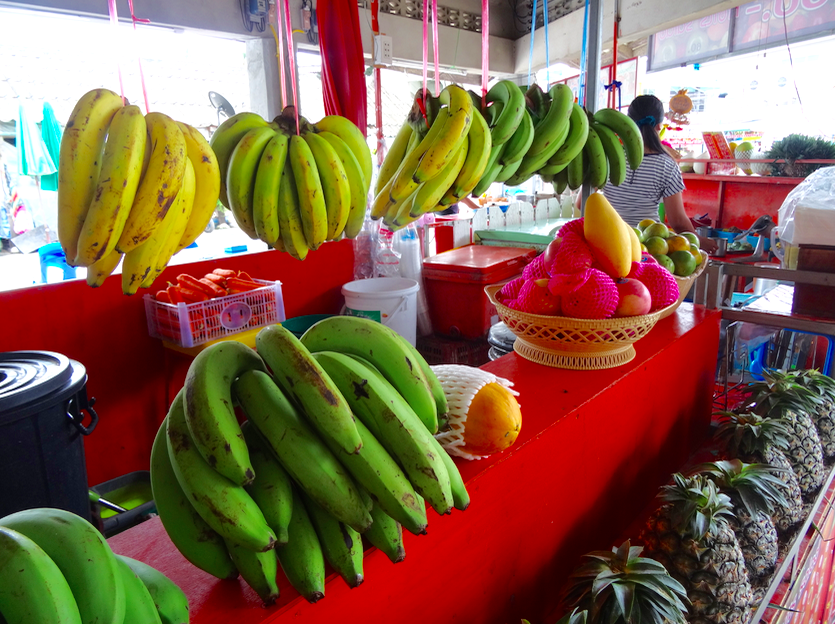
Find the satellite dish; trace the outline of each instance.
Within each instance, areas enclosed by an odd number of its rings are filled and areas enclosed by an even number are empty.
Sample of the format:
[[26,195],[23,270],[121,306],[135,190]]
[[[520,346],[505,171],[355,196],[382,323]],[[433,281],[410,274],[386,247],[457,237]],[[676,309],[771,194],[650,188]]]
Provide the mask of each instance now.
[[226,98],[218,93],[210,90],[208,94],[212,106],[216,109],[218,117],[218,125],[220,125],[220,114],[223,113],[225,117],[229,118],[235,115],[235,110]]

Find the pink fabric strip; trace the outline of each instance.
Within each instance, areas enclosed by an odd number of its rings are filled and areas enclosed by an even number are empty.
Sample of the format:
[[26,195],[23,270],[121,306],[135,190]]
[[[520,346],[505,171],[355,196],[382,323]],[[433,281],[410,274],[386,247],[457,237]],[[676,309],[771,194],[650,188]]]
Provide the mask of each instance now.
[[[108,0],[109,15],[111,24],[114,29],[115,36],[118,37],[118,17],[116,4],[115,0]],[[124,93],[123,79],[121,69],[120,60],[117,52],[116,62],[120,88],[120,94],[124,105],[126,101]]]
[[[144,77],[144,73],[141,59],[141,55],[137,52],[137,59],[139,71],[141,87],[145,104],[146,112],[150,112],[150,108]],[[134,12],[134,5],[133,0],[128,0],[129,8],[133,25],[134,33],[136,33],[136,26],[137,22],[145,24],[149,24],[151,20],[137,18]]]
[[300,136],[299,119],[298,94],[296,84],[296,64],[290,20],[289,0],[284,0],[283,5],[284,12],[283,17],[285,24],[287,43],[290,65],[290,75],[293,99],[293,103],[295,112],[296,130]]
[[482,110],[486,105],[486,95],[488,91],[489,77],[489,0],[482,0],[482,21],[481,25],[482,29]]
[[427,99],[427,87],[428,65],[428,42],[429,0],[423,0],[423,71],[422,75],[423,81],[423,101],[425,106]]
[[439,59],[438,14],[438,7],[437,0],[432,0],[432,19],[433,41],[434,68],[435,72],[435,81],[436,97],[441,91],[440,83]]
[[282,29],[282,20],[281,16],[282,12],[280,6],[276,10],[277,36],[277,43],[279,59],[280,87],[280,94],[283,109],[287,104],[286,68],[284,45],[284,33]]

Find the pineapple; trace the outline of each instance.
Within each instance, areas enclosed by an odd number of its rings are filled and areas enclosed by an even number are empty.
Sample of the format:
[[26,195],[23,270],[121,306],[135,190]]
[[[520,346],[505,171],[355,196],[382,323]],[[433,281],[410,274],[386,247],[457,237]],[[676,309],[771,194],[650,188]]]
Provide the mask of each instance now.
[[753,462],[766,464],[783,469],[777,476],[785,486],[784,494],[788,504],[775,507],[772,516],[778,532],[784,533],[799,523],[804,518],[802,496],[797,477],[793,470],[792,466],[782,449],[788,448],[789,429],[782,419],[765,419],[753,413],[736,414],[732,412],[722,412],[720,419],[720,423],[715,435],[716,440],[725,448],[727,457],[737,457],[747,462]]
[[785,484],[777,476],[781,470],[764,464],[746,464],[735,458],[735,460],[706,463],[697,468],[697,473],[705,475],[715,483],[721,492],[728,495],[733,506],[733,517],[728,520],[739,540],[749,575],[753,578],[761,578],[770,575],[776,565],[778,553],[778,535],[770,514],[777,507],[789,504],[784,495]]
[[713,482],[700,475],[687,478],[680,474],[673,474],[674,484],[661,487],[660,497],[665,503],[648,520],[641,537],[649,555],[662,563],[685,588],[691,604],[689,624],[745,624],[748,620],[753,594],[740,545],[727,517],[732,516],[732,505],[728,496],[719,492]]
[[804,370],[795,375],[796,381],[801,385],[819,395],[820,401],[816,410],[811,414],[817,429],[822,446],[824,458],[830,461],[835,459],[835,380],[816,370]]
[[[569,585],[563,602],[566,609],[581,609],[588,612],[588,624],[686,624],[686,603],[689,603],[685,588],[670,575],[665,567],[657,561],[640,556],[642,547],[632,546],[628,540],[620,546],[609,551],[595,551],[584,555],[585,561],[572,574],[568,581]],[[622,596],[630,596],[629,601],[621,601]]]
[[818,433],[810,414],[816,411],[818,400],[814,393],[794,382],[790,375],[776,371],[763,371],[764,382],[750,384],[747,390],[756,406],[755,411],[767,418],[782,417],[787,423],[789,430],[787,456],[797,476],[801,491],[804,497],[811,498],[822,486],[825,475],[823,460],[823,451]]

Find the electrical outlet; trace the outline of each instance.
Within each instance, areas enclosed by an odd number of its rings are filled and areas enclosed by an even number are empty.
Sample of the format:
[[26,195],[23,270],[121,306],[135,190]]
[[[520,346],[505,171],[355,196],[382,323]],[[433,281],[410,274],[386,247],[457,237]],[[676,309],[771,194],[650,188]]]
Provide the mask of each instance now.
[[376,35],[374,38],[374,64],[380,66],[391,66],[393,61],[392,42],[392,37],[384,35]]

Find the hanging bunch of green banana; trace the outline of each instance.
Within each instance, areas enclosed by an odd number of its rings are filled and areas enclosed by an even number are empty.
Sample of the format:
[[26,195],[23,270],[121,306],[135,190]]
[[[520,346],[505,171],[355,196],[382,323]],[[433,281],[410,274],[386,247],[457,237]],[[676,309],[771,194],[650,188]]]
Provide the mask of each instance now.
[[[358,317],[336,316],[317,323],[299,340],[279,324],[262,329],[256,339],[257,352],[237,342],[218,343],[201,352],[190,366],[183,389],[178,393],[157,435],[151,454],[151,483],[160,518],[173,543],[192,564],[221,579],[242,576],[267,605],[277,598],[276,574],[279,567],[300,594],[313,603],[324,596],[325,560],[354,588],[363,581],[363,536],[396,563],[404,558],[402,530],[423,535],[427,526],[426,503],[440,514],[468,507],[469,497],[458,470],[433,436],[445,423],[448,409],[442,385],[419,353],[394,331],[379,323]],[[239,426],[232,404],[238,403],[248,420]]]
[[113,553],[107,541],[89,522],[70,512],[52,508],[36,508],[22,511],[0,518],[0,603],[0,622],[42,624],[82,624],[123,622],[127,624],[187,624],[189,620],[188,601],[182,590],[163,574],[145,563]]
[[290,105],[271,123],[254,113],[240,113],[224,121],[213,134],[210,144],[217,157],[223,184],[219,198],[233,213],[240,228],[253,239],[258,239],[301,260],[327,240],[338,240],[343,235],[352,239],[359,233],[365,217],[372,170],[370,151],[360,130],[347,118],[331,114],[313,125],[301,116],[296,126],[295,109]]
[[416,95],[415,104],[406,121],[399,132],[380,169],[371,215],[375,219],[383,218],[386,225],[393,230],[401,228],[427,213],[441,210],[471,193],[487,167],[492,145],[491,131],[484,118],[473,104],[469,94],[458,86],[449,85],[436,97],[427,96],[426,112],[422,110],[422,91]]
[[58,195],[58,235],[69,264],[87,267],[87,283],[94,288],[100,286],[122,261],[122,285],[124,294],[133,295],[140,287],[149,288],[175,254],[192,243],[203,232],[215,209],[221,182],[217,161],[205,138],[194,128],[158,112],[143,115],[137,105],[125,105],[119,95],[106,89],[95,89],[82,96],[71,113],[60,145]]

